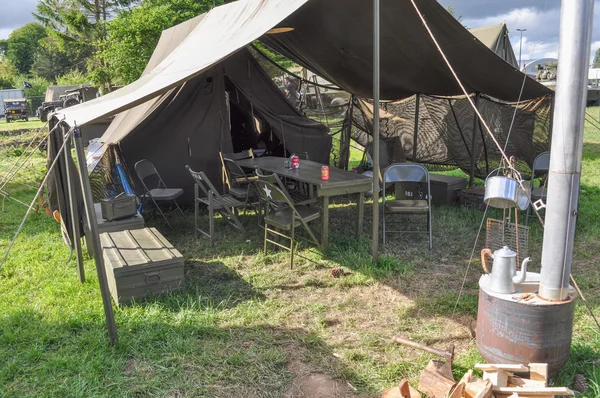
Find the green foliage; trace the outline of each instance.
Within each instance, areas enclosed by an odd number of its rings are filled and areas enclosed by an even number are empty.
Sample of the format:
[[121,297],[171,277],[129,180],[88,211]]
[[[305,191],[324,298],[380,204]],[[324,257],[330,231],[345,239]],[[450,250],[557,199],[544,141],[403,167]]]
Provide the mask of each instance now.
[[67,52],[60,50],[56,40],[53,36],[48,36],[40,41],[40,45],[37,50],[32,68],[33,74],[43,77],[50,81],[55,81],[59,75],[64,74],[65,70],[73,69],[72,57]]
[[40,45],[39,41],[47,36],[46,29],[41,25],[37,23],[29,23],[15,30],[14,30],[6,41],[5,47],[6,51],[6,56],[14,65],[19,73],[26,74],[30,73],[34,60],[34,56]]
[[90,77],[86,74],[80,71],[73,70],[61,76],[56,79],[56,84],[61,86],[64,85],[69,85],[90,84]]
[[24,75],[18,75],[13,78],[13,87],[19,88],[23,88],[23,82],[26,81],[33,87],[29,88],[24,88],[25,93],[27,98],[31,97],[40,96],[45,96],[46,88],[50,85],[49,81],[42,77],[36,76],[32,77],[28,77]]
[[600,47],[596,52],[593,60],[592,67],[593,68],[600,68]]
[[6,89],[15,88],[15,86],[13,85],[16,73],[16,70],[10,61],[5,57],[0,57],[0,89]]
[[[159,0],[143,0],[139,6],[129,10],[121,10],[114,19],[108,23],[107,29],[108,35],[105,48],[102,52],[102,56],[106,64],[111,65],[111,70],[115,82],[127,84],[140,77],[157,44],[163,30],[190,19],[207,11],[215,4],[212,0],[174,0],[167,2]],[[216,4],[222,4],[222,0],[218,0]]]

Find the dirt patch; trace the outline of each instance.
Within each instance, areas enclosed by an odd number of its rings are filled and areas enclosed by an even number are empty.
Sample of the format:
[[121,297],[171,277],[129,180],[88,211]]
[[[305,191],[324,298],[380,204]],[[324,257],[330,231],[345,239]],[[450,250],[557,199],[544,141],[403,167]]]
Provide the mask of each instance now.
[[291,387],[287,390],[283,397],[288,398],[313,397],[332,398],[355,397],[357,396],[347,381],[340,379],[335,379],[328,375],[322,373],[312,372],[309,366],[299,361],[294,361],[287,368],[296,375]]

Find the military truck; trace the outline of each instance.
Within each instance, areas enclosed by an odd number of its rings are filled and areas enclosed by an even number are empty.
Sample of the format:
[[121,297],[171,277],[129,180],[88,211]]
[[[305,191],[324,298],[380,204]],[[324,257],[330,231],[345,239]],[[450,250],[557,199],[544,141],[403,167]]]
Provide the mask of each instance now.
[[95,98],[99,96],[98,90],[90,85],[81,85],[77,86],[58,86],[48,87],[46,94],[46,99],[37,110],[36,113],[42,122],[46,122],[49,114],[58,110],[79,104]]
[[16,98],[14,99],[4,99],[3,102],[4,113],[7,124],[8,123],[13,120],[23,120],[28,121],[28,110],[27,103],[26,99],[22,98]]

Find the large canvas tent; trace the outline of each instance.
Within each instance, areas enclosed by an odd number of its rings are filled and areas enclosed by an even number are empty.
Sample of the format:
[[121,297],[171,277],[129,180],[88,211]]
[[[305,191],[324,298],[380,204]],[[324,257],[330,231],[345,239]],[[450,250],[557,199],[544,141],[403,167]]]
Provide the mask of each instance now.
[[513,49],[512,45],[510,41],[508,28],[504,22],[494,25],[477,28],[469,29],[472,34],[485,45],[493,51],[500,57],[515,68],[519,68],[518,62]]
[[[329,157],[331,142],[327,127],[299,114],[246,49],[242,49],[195,77],[155,98],[117,115],[108,130],[100,139],[108,152],[93,172],[103,178],[94,178],[94,181],[113,181],[113,160],[110,145],[117,144],[124,163],[131,169],[138,160],[147,159],[153,162],[169,185],[184,188],[188,201],[193,191],[193,182],[183,167],[188,163],[194,170],[204,170],[216,184],[220,176],[220,165],[219,152],[237,152],[255,147],[259,138],[278,144],[281,155],[294,152],[307,152],[311,159],[326,163]],[[204,16],[199,16],[163,32],[156,49],[144,73],[146,75],[185,40]],[[106,187],[95,183],[96,197],[106,196]]]

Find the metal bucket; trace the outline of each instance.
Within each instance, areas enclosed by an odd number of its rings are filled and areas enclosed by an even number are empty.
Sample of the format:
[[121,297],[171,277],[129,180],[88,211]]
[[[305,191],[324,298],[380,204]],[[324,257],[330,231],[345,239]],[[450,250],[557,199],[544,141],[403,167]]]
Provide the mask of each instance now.
[[[504,209],[517,207],[519,204],[519,197],[521,196],[519,183],[517,179],[507,177],[498,175],[493,177],[489,177],[495,172],[501,169],[497,169],[491,172],[486,179],[485,186],[485,191],[484,202],[491,207]],[[516,170],[512,169],[519,177],[520,180],[520,175]]]

